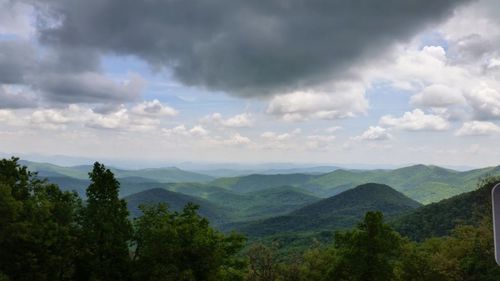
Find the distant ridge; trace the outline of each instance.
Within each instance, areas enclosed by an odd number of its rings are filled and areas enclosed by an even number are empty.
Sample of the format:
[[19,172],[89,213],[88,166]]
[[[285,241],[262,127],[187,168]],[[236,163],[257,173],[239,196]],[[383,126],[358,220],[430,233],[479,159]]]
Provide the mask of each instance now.
[[202,199],[174,192],[159,188],[155,188],[130,195],[124,198],[127,202],[129,211],[133,217],[139,217],[142,213],[138,207],[142,204],[146,204],[166,203],[172,210],[177,211],[181,211],[186,204],[191,203],[198,205],[200,207],[199,211],[200,215],[206,218],[215,225],[223,223],[227,221],[228,217],[227,211],[222,208]]
[[375,182],[388,185],[417,201],[424,204],[435,202],[465,192],[473,190],[480,179],[492,175],[500,175],[500,166],[471,170],[462,172],[436,166],[420,164],[391,170],[352,170],[338,169],[328,173],[319,175],[309,174],[284,174],[272,175],[254,174],[245,176],[221,178],[214,180],[210,184],[241,193],[250,192],[283,185],[295,186],[307,190],[316,196],[326,198],[369,182]]
[[[114,173],[116,178],[132,178],[130,177],[143,178],[152,181],[165,183],[174,182],[207,182],[213,180],[213,177],[193,172],[185,171],[175,167],[156,168],[133,170],[127,170],[110,167],[110,170]],[[65,176],[84,180],[88,179],[88,173],[93,167],[89,165],[84,165],[69,167],[58,166],[48,163],[40,163],[22,160],[20,164],[27,166],[29,170],[38,172],[40,177],[61,177]]]
[[253,174],[245,176],[228,178],[220,178],[215,180],[211,182],[211,184],[229,189],[238,192],[251,192],[266,189],[271,187],[288,186],[300,186],[305,184],[316,176],[308,174],[283,174],[271,175]]
[[288,215],[275,217],[264,220],[227,226],[227,228],[234,228],[252,237],[260,237],[289,232],[333,230],[337,230],[354,226],[367,211],[383,211],[385,215],[389,217],[401,214],[412,210],[420,206],[420,204],[397,191],[386,185],[373,183],[368,183],[326,199],[324,199],[292,212]]
[[[159,187],[163,188],[165,183],[184,183],[201,188],[200,184],[205,187],[218,187],[233,192],[242,194],[282,186],[291,186],[302,189],[319,198],[327,198],[366,183],[375,182],[388,185],[417,201],[424,204],[435,202],[466,192],[473,190],[480,179],[489,176],[500,175],[500,166],[464,171],[458,171],[431,165],[423,165],[420,164],[391,170],[352,170],[338,169],[325,174],[300,173],[286,174],[253,174],[244,176],[219,178],[215,179],[209,176],[193,172],[185,171],[174,167],[136,170],[111,169],[122,184],[122,196],[149,189]],[[74,190],[83,195],[90,166],[63,167],[47,163],[40,163],[25,161],[21,161],[22,164],[27,165],[30,170],[38,171],[40,177],[53,178],[66,190]]]
[[334,195],[358,185],[370,182],[376,182],[386,184],[403,193],[409,197],[421,203],[425,204],[434,202],[469,191],[473,190],[481,178],[493,175],[500,175],[500,166],[471,170],[463,172],[430,165],[414,165],[392,170],[368,170],[364,171],[356,170],[337,170],[327,174],[316,177],[308,183],[308,186],[317,190],[316,194],[321,193]]

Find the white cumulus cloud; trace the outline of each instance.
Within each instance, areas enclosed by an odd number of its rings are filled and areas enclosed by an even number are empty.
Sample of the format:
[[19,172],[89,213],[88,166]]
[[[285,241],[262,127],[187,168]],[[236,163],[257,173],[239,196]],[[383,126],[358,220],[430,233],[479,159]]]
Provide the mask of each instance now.
[[445,130],[449,128],[449,124],[447,120],[440,116],[435,115],[431,114],[425,114],[421,109],[416,109],[410,112],[405,112],[402,117],[394,117],[390,115],[383,116],[379,121],[380,125],[393,127],[398,129],[412,131],[416,131],[431,130],[438,131]]
[[298,122],[310,119],[338,119],[357,116],[365,113],[368,108],[368,101],[365,96],[365,89],[363,85],[358,83],[344,82],[342,83],[337,83],[329,87],[324,87],[329,90],[321,90],[299,91],[285,94],[274,97],[269,104],[266,112],[271,115],[277,116],[286,121]]
[[222,114],[216,112],[201,118],[201,122],[208,124],[214,124],[220,126],[231,128],[238,128],[253,127],[253,122],[252,117],[250,113],[244,113],[240,114],[227,118],[223,118]]
[[446,107],[454,105],[461,105],[465,104],[465,100],[460,90],[454,89],[445,85],[435,84],[427,87],[417,94],[411,97],[411,102],[414,106],[433,107]]
[[139,115],[155,117],[170,117],[175,116],[179,113],[177,110],[167,105],[162,104],[159,100],[155,99],[151,101],[145,101],[134,106],[131,110],[132,113]]
[[500,126],[499,126],[494,123],[487,121],[473,121],[469,122],[465,122],[462,126],[462,127],[457,130],[456,135],[459,136],[486,136],[495,134],[500,133]]
[[390,134],[387,129],[379,126],[370,126],[369,128],[360,135],[352,138],[354,140],[378,141],[387,140],[393,137]]

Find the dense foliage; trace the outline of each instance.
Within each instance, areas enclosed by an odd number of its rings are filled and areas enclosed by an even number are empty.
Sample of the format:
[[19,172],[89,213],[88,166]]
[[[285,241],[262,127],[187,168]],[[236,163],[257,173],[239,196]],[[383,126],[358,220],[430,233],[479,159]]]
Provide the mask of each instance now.
[[[75,193],[61,191],[58,186],[40,179],[18,163],[18,158],[0,160],[0,280],[94,280],[237,281],[383,281],[426,281],[437,280],[452,281],[499,280],[500,268],[494,262],[491,217],[487,200],[489,192],[498,179],[492,178],[483,181],[477,191],[429,206],[422,207],[400,220],[396,226],[412,227],[416,232],[420,227],[425,230],[421,236],[408,238],[404,231],[404,237],[385,223],[383,213],[369,210],[355,228],[335,233],[333,242],[312,244],[306,252],[282,254],[277,243],[245,245],[245,238],[236,234],[224,234],[211,227],[208,220],[198,214],[198,207],[188,203],[178,212],[161,203],[140,206],[141,215],[131,221],[126,201],[119,198],[120,186],[113,173],[97,162],[89,174],[89,183],[86,193],[87,200],[82,202]],[[365,186],[364,199],[387,198],[383,207],[398,206],[407,211],[417,206],[415,202],[381,185],[372,190]],[[326,212],[331,205],[320,201],[303,210],[310,212],[317,209]],[[454,222],[441,228],[440,222],[446,221],[446,216]],[[350,215],[352,202],[342,207]],[[435,234],[448,236],[430,237]],[[418,243],[409,239],[418,238]],[[381,209],[390,214],[391,210]]]
[[210,228],[207,220],[197,215],[197,206],[189,203],[181,213],[169,212],[167,206],[162,204],[155,206],[141,206],[144,214],[134,222],[136,231],[134,239],[135,245],[134,255],[136,280],[204,280],[208,281],[227,280],[236,280],[241,279],[244,264],[242,260],[233,256],[243,247],[244,237],[233,234],[226,236]]
[[[474,190],[479,179],[486,177],[500,175],[500,166],[477,169],[466,171],[457,171],[435,166],[415,165],[391,170],[350,170],[338,169],[331,172],[327,170],[320,170],[313,174],[300,174],[306,170],[299,170],[294,174],[282,174],[278,171],[274,174],[255,174],[224,178],[220,178],[210,181],[210,177],[173,168],[147,169],[129,171],[110,168],[121,183],[120,196],[126,196],[153,188],[166,188],[173,191],[205,199],[217,205],[224,206],[228,203],[236,204],[238,208],[231,208],[233,212],[242,210],[240,203],[249,204],[251,208],[262,204],[251,205],[252,202],[260,203],[266,201],[250,200],[238,200],[239,195],[248,195],[253,192],[265,191],[271,188],[283,186],[294,186],[296,191],[307,192],[316,197],[324,198],[336,195],[360,185],[371,182],[385,184],[390,186],[412,199],[424,204],[435,202],[466,192]],[[85,190],[88,185],[87,173],[91,166],[62,167],[44,163],[25,162],[31,171],[39,171],[41,176],[46,177],[53,183],[58,183],[63,189],[76,190],[81,196],[85,196]],[[235,220],[263,218],[262,214],[253,214],[245,212],[235,216]],[[278,209],[271,209],[272,213]]]
[[118,198],[119,184],[111,171],[107,169],[101,164],[95,163],[92,171],[89,175],[91,182],[87,190],[87,201],[85,206],[81,212],[79,222],[81,230],[81,235],[79,241],[81,245],[77,262],[77,276],[83,280],[124,280],[128,278],[129,274],[129,255],[128,244],[132,237],[132,227],[131,223],[128,219],[128,213],[126,202]]
[[165,206],[143,207],[144,215],[132,222],[128,219],[129,215],[125,201],[118,197],[120,185],[110,170],[105,168],[102,164],[96,163],[89,174],[90,184],[87,189],[87,201],[82,203],[75,193],[63,192],[55,185],[39,179],[25,167],[19,165],[17,158],[0,160],[0,280],[48,280],[173,280],[241,280],[244,273],[244,261],[236,255],[243,246],[244,238],[235,234],[227,236],[211,228],[207,220],[197,215],[197,207],[188,204],[181,213],[169,211]]
[[478,225],[484,217],[489,216],[491,212],[491,189],[500,181],[500,177],[488,177],[481,181],[477,190],[461,194],[439,202],[426,205],[410,213],[403,216],[392,223],[397,231],[413,240],[421,241],[436,236],[442,236],[449,235],[457,225]]
[[251,238],[260,238],[281,233],[314,232],[343,229],[354,227],[367,211],[382,211],[387,216],[396,216],[410,211],[420,206],[420,204],[388,186],[374,183],[367,183],[339,194],[308,205],[283,216],[278,216],[259,221],[245,222],[232,226],[237,230],[247,235]]
[[280,262],[278,251],[274,245],[268,246],[262,245],[254,246],[249,250],[250,260],[248,281],[431,281],[456,281],[483,280],[488,281],[499,280],[500,269],[494,261],[493,248],[493,240],[490,220],[484,219],[479,226],[458,226],[450,236],[430,239],[418,244],[402,237],[383,222],[383,215],[378,212],[368,212],[362,222],[355,229],[337,234],[335,243],[331,245],[320,245],[307,251],[300,257]]
[[12,280],[69,280],[74,271],[75,254],[78,248],[79,227],[77,225],[77,214],[81,209],[81,205],[76,195],[66,192],[61,192],[58,187],[38,179],[24,167],[19,166],[15,157],[13,160],[0,160],[0,272],[7,276]]

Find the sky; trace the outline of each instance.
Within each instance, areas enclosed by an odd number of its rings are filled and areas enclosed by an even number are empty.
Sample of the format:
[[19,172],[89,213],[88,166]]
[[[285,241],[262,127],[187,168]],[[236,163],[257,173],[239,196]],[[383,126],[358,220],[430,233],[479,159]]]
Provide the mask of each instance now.
[[259,0],[251,1],[217,0],[200,1],[196,0],[0,0],[0,153],[8,155],[63,155],[73,157],[120,159],[157,162],[211,162],[256,163],[272,162],[400,165],[408,163],[465,166],[488,166],[500,164],[500,4],[495,0],[423,0],[419,1],[345,0]]

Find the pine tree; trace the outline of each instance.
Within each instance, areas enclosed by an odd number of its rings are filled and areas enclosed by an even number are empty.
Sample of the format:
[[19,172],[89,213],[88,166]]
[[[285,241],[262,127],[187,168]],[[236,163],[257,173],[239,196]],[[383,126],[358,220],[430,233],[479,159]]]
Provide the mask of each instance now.
[[129,275],[128,270],[130,261],[129,256],[129,242],[132,236],[132,227],[128,217],[128,213],[126,202],[118,197],[119,191],[119,183],[115,178],[112,172],[97,161],[89,175],[91,182],[86,192],[87,196],[87,203],[81,215],[82,237],[81,251],[82,255],[78,265],[77,278],[80,280],[104,280],[108,281],[119,280],[127,280]]

